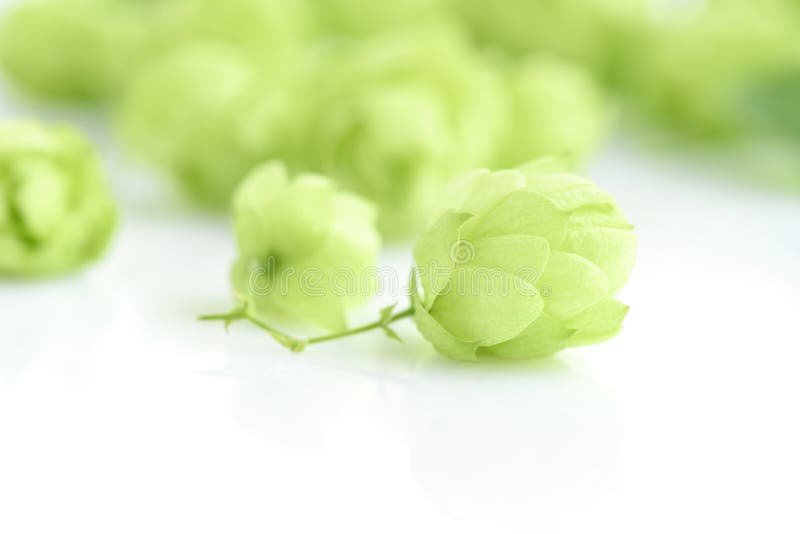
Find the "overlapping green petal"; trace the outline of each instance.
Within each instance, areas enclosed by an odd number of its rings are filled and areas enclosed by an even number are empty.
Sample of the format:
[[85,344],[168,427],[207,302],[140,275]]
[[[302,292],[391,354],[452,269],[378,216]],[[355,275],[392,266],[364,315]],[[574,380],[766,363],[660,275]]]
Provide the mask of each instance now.
[[563,241],[569,218],[568,213],[559,209],[546,197],[537,193],[522,190],[518,190],[507,195],[497,204],[487,211],[477,216],[466,232],[467,236],[475,239],[513,234],[540,236],[548,240],[554,249],[558,248]]
[[601,269],[586,259],[578,255],[561,252],[556,252],[550,256],[546,269],[537,282],[537,287],[541,290],[546,288],[548,313],[558,319],[566,319],[574,316],[602,300],[609,292],[609,279]]
[[432,304],[437,295],[442,292],[450,281],[453,266],[457,259],[457,245],[460,240],[462,225],[473,216],[467,213],[462,213],[449,211],[444,214],[427,230],[418,238],[414,251],[414,258],[424,294],[424,299],[428,306]]
[[533,285],[501,269],[473,266],[464,266],[456,268],[448,288],[438,296],[430,310],[430,314],[449,332],[460,340],[481,345],[491,345],[504,342],[515,337],[540,314],[544,306],[544,302]]
[[543,313],[518,336],[510,340],[500,344],[479,349],[479,356],[513,359],[527,359],[548,357],[568,347],[575,331],[547,314]]
[[614,336],[620,331],[623,321],[629,310],[628,306],[613,298],[607,298],[591,307],[565,321],[564,325],[575,330],[574,334],[568,340],[571,346],[592,344],[604,341]]
[[414,294],[413,299],[415,312],[414,319],[417,327],[422,334],[434,347],[437,351],[443,355],[456,360],[471,361],[477,360],[476,352],[478,349],[478,344],[460,340],[444,328],[428,311],[419,299]]

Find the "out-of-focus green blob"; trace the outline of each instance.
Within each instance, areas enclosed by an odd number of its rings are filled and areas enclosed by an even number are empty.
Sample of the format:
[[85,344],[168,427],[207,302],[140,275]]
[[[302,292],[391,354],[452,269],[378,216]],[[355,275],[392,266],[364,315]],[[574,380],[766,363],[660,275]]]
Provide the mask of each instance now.
[[365,42],[338,43],[320,50],[305,67],[301,79],[304,92],[294,95],[303,114],[296,135],[296,148],[290,161],[297,169],[324,173],[375,203],[380,210],[379,225],[384,234],[393,237],[413,235],[436,208],[447,177],[490,161],[499,135],[504,125],[502,87],[494,71],[473,52],[458,33],[438,27],[389,33]]
[[740,159],[762,183],[795,190],[800,188],[800,121],[800,67],[766,77],[750,88],[742,100],[742,116],[749,135],[738,148],[737,153]]
[[414,255],[420,287],[414,297],[416,322],[422,334],[445,356],[466,361],[493,357],[521,359],[549,356],[566,347],[594,343],[613,337],[620,329],[628,308],[614,298],[629,277],[636,255],[636,238],[632,227],[619,210],[613,198],[590,181],[570,173],[564,162],[546,158],[506,172],[475,171],[454,185],[448,196],[450,208],[418,239]]
[[751,87],[742,104],[743,108],[743,113],[748,121],[757,131],[782,137],[795,141],[800,141],[800,65],[795,69],[765,77]]
[[663,15],[654,22],[650,39],[639,47],[637,57],[630,65],[625,90],[632,101],[650,119],[690,140],[727,141],[751,133],[742,105],[750,98],[752,90],[782,71],[800,68],[800,19],[785,0],[768,0],[761,2],[742,0],[717,0],[707,2],[704,8],[671,17]]
[[66,126],[48,127],[29,122],[0,123],[0,275],[26,277],[53,275],[73,270],[99,257],[107,247],[116,224],[116,208],[94,149],[80,133]]
[[280,163],[267,163],[255,169],[237,189],[233,203],[233,216],[239,255],[232,269],[233,285],[240,299],[247,302],[252,311],[267,319],[298,323],[309,323],[333,331],[346,329],[345,314],[347,309],[369,298],[374,293],[375,276],[369,274],[376,264],[380,246],[380,238],[375,227],[375,211],[371,204],[356,195],[338,190],[332,181],[318,175],[302,175],[290,180],[286,168]]
[[92,101],[104,98],[115,91],[143,52],[150,35],[156,33],[154,11],[159,2],[134,2],[115,0],[37,0],[29,2],[23,2],[11,9],[0,27],[0,61],[9,76],[23,88],[41,97],[69,100]]
[[536,56],[505,67],[505,83],[508,93],[508,118],[507,125],[498,141],[499,149],[492,166],[496,168],[509,168],[540,157],[561,154],[576,163],[582,163],[598,148],[608,129],[609,111],[605,95],[589,73],[579,67],[550,56]]
[[281,75],[285,69],[294,65],[314,34],[314,23],[312,11],[307,0],[181,0],[180,4],[178,32],[173,38],[173,47],[195,42],[202,42],[224,44],[236,49],[255,62],[271,76]]
[[148,64],[126,90],[117,111],[119,127],[122,137],[136,153],[156,163],[178,178],[188,194],[202,205],[213,208],[226,208],[235,187],[256,164],[280,154],[279,146],[283,141],[283,127],[292,108],[285,100],[286,92],[281,79],[261,76],[255,65],[233,48],[224,45],[202,44],[175,51],[160,60]]
[[442,0],[402,0],[386,1],[364,0],[308,0],[314,11],[319,31],[324,34],[359,36],[370,35],[402,26],[419,23],[442,15]]
[[584,64],[603,77],[613,78],[623,59],[628,54],[644,20],[647,0],[448,0],[455,11],[461,15],[481,43],[520,54],[535,52],[549,52]]
[[305,2],[292,0],[181,0],[168,2],[117,0],[36,0],[13,8],[3,22],[0,31],[0,59],[10,77],[28,91],[43,97],[68,100],[101,101],[113,97],[137,72],[142,63],[193,42],[225,43],[259,62],[268,70],[282,69],[296,60],[297,51],[306,44],[313,28]]

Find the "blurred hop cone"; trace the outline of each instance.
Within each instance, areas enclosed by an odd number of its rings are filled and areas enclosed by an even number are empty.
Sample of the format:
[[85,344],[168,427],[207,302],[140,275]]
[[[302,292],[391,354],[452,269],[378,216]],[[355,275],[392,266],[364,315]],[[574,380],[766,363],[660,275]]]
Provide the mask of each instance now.
[[13,122],[0,125],[0,275],[31,277],[57,274],[73,270],[99,257],[107,247],[115,227],[116,208],[94,149],[80,133],[66,126],[47,127],[29,122]]
[[378,206],[380,231],[391,238],[415,235],[438,209],[442,191],[448,178],[489,162],[503,122],[502,86],[494,71],[472,50],[460,32],[436,26],[385,34],[364,42],[350,41],[321,48],[305,65],[300,76],[304,93],[295,97],[304,103],[292,160],[295,168],[327,174],[348,189],[366,197]]
[[334,332],[346,329],[345,316],[347,309],[366,300],[374,294],[375,277],[369,274],[376,264],[380,247],[380,238],[375,227],[375,210],[368,202],[352,194],[338,190],[332,181],[317,175],[301,175],[291,180],[283,163],[271,162],[256,168],[237,189],[233,203],[233,216],[239,256],[232,269],[233,285],[239,297],[257,315],[284,322],[312,324]]
[[279,143],[284,138],[282,128],[292,111],[284,99],[286,93],[279,82],[260,76],[254,64],[231,46],[217,44],[196,44],[175,51],[147,65],[125,92],[117,111],[117,122],[122,137],[133,152],[154,162],[178,179],[184,190],[193,200],[206,207],[223,209],[229,205],[231,196],[237,185],[254,166],[267,159],[280,155]]

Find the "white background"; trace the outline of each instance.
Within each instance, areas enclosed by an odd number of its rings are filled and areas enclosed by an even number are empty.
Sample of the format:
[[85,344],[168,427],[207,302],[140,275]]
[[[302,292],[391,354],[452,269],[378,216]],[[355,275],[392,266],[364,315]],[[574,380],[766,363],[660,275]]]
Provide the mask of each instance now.
[[[230,304],[226,272],[235,252],[227,222],[176,208],[165,182],[123,160],[99,120],[20,103],[3,92],[0,117],[31,115],[77,120],[101,145],[125,215],[109,257],[80,274],[47,282],[0,282],[0,533],[324,532],[341,529],[351,532],[800,532],[800,340],[800,198],[734,181],[705,164],[649,154],[625,141],[614,142],[588,173],[616,196],[638,230],[641,255],[622,299],[633,307],[622,334],[608,344],[569,351],[549,362],[465,365],[438,358],[408,323],[398,326],[406,344],[397,344],[376,333],[290,355],[254,329],[239,324],[227,335],[221,325],[194,322],[197,313],[227,310]],[[388,248],[383,262],[404,272],[409,264],[410,246]],[[374,315],[377,303],[361,317]]]

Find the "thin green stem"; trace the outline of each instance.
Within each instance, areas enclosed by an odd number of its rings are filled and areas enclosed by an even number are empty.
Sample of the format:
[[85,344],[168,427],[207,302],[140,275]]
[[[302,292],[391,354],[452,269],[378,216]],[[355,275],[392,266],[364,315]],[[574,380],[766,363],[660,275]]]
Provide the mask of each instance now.
[[386,320],[379,320],[369,324],[337,333],[311,338],[306,341],[308,345],[330,341],[363,333],[373,330],[383,328],[395,322],[411,316],[415,313],[412,307],[393,315]]
[[304,339],[299,339],[268,325],[250,313],[245,306],[240,306],[226,314],[214,314],[198,316],[199,321],[222,321],[227,326],[236,321],[245,320],[265,331],[278,342],[294,352],[302,352],[307,346],[352,336],[378,329],[388,330],[388,325],[411,316],[415,313],[413,307],[365,325],[332,334]]
[[196,318],[200,321],[210,322],[215,321],[230,321],[238,319],[243,319],[245,316],[234,315],[234,311],[224,314],[217,314],[203,315]]

